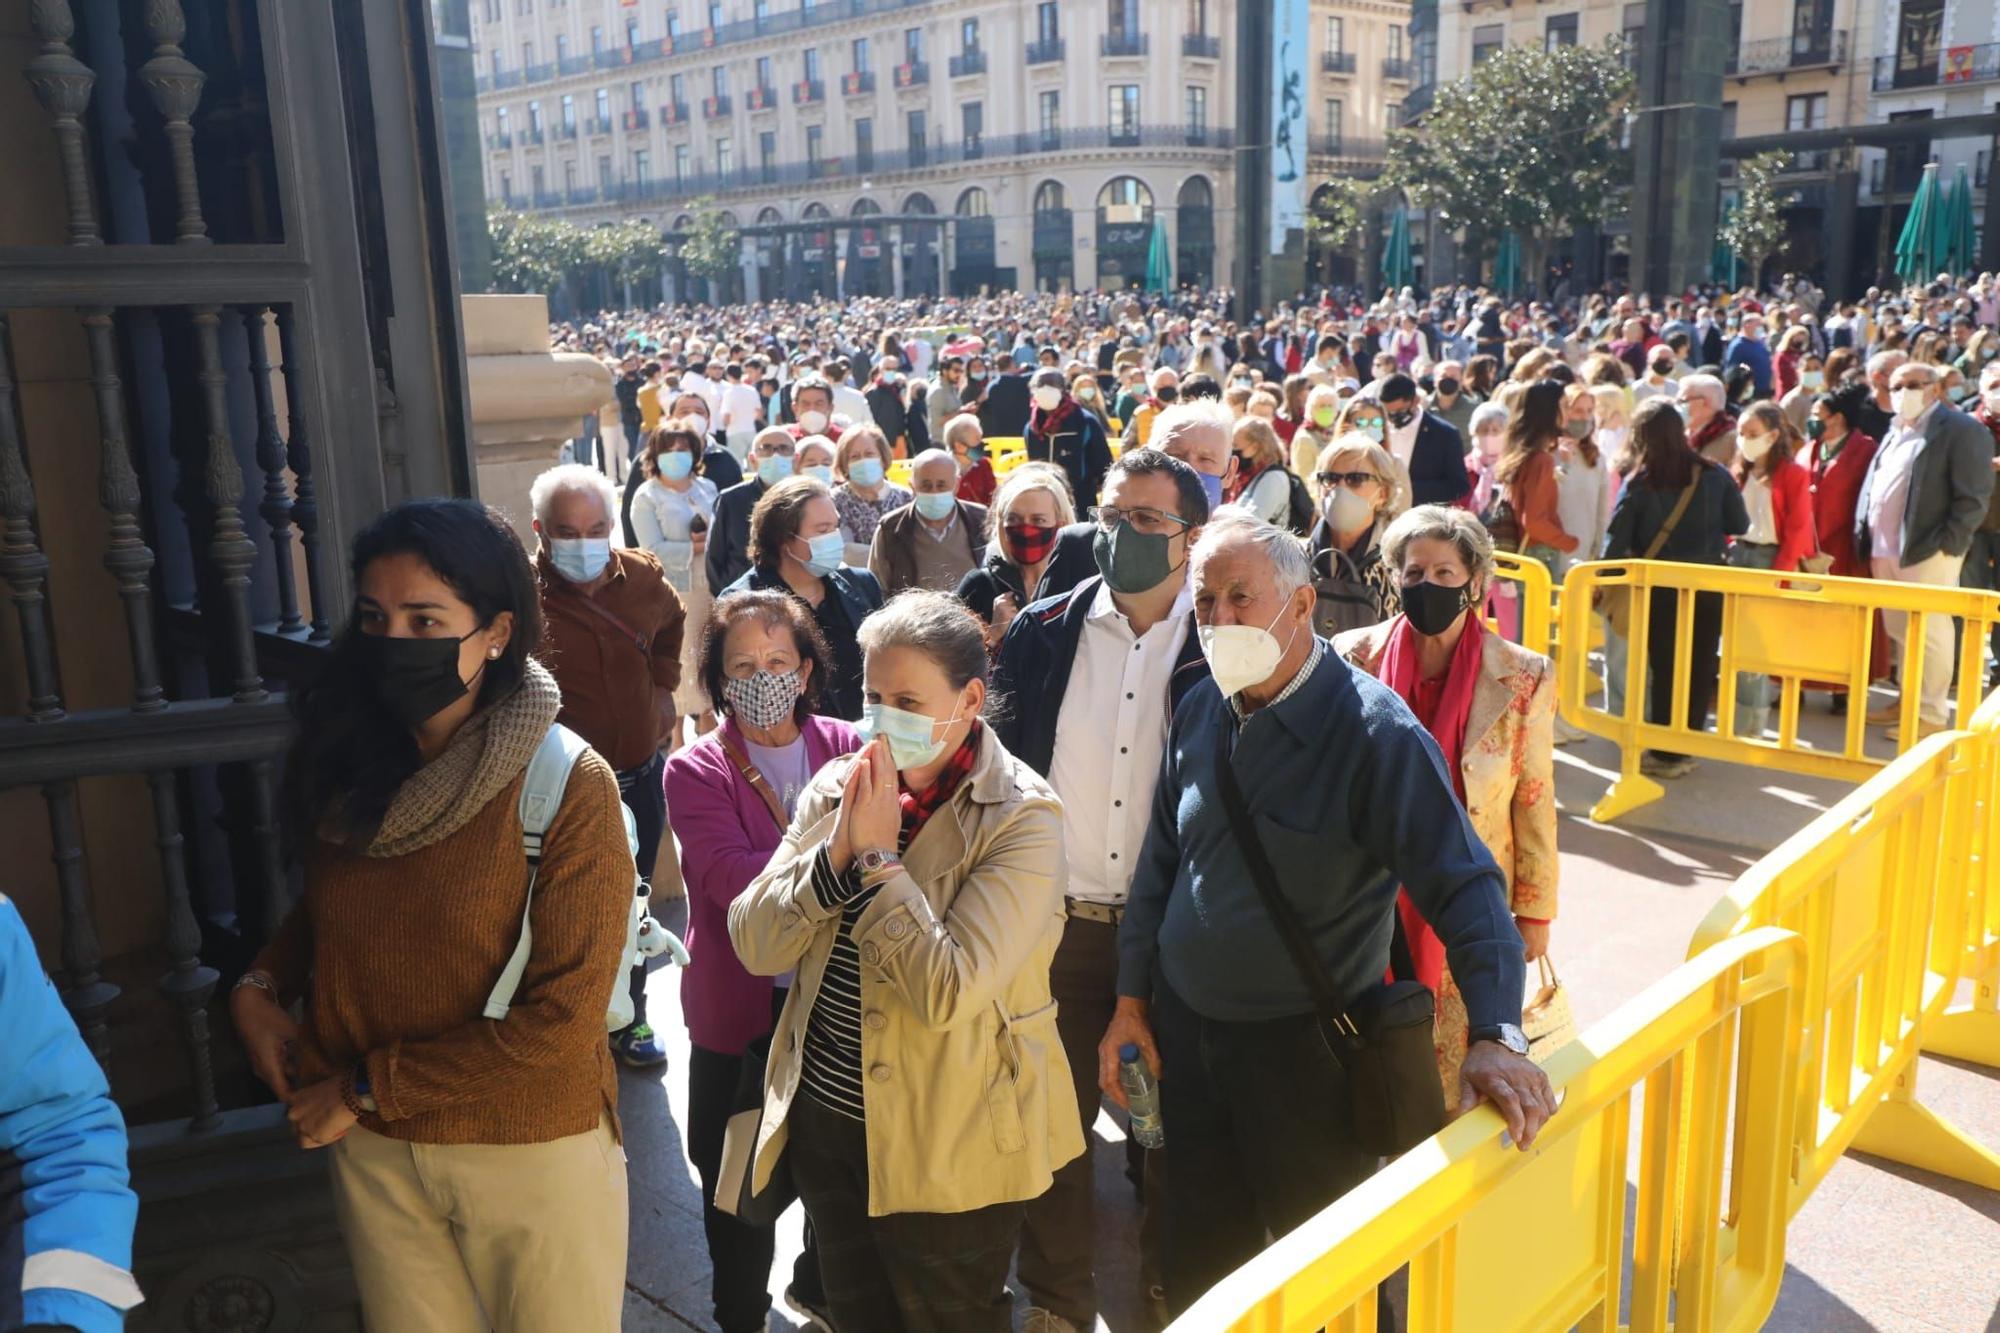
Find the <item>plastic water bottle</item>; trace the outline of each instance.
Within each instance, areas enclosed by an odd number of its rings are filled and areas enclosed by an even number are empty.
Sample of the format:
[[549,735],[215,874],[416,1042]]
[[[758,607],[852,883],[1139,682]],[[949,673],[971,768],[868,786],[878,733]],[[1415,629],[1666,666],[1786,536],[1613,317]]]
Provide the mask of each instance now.
[[1143,1148],[1156,1149],[1164,1145],[1164,1133],[1157,1082],[1143,1059],[1136,1044],[1128,1043],[1120,1047],[1119,1081],[1127,1096],[1129,1106],[1131,1135]]

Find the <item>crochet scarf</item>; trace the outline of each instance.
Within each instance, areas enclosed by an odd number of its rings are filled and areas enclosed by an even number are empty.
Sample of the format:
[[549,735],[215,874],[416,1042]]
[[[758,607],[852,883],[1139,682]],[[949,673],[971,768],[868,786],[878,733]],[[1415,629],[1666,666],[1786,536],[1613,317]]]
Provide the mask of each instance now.
[[531,657],[522,684],[512,694],[475,714],[457,731],[444,752],[408,778],[398,790],[364,855],[383,858],[405,855],[444,840],[467,823],[494,798],[512,784],[525,769],[560,710],[560,693],[553,675]]

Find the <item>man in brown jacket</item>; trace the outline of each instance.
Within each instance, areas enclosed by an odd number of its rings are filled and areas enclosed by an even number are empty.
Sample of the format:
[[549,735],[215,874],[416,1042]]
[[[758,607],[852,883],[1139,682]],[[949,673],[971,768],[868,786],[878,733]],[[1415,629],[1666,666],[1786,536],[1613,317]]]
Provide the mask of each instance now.
[[885,516],[876,530],[867,565],[881,585],[885,600],[913,587],[954,594],[965,575],[982,564],[985,556],[987,507],[955,498],[959,475],[957,463],[945,450],[932,449],[917,456],[912,473],[914,502]]
[[[643,550],[614,548],[610,539],[618,512],[616,491],[602,473],[571,463],[540,474],[530,491],[538,544],[536,565],[547,629],[549,663],[563,695],[559,721],[581,735],[616,770],[622,799],[631,811],[637,835],[636,861],[642,876],[651,874],[666,827],[662,749],[670,746],[677,722],[672,696],[678,682],[686,612],[655,556]],[[666,1051],[646,1020],[644,963],[631,972],[634,1023],[612,1037],[613,1050],[628,1066],[651,1067],[665,1063]]]

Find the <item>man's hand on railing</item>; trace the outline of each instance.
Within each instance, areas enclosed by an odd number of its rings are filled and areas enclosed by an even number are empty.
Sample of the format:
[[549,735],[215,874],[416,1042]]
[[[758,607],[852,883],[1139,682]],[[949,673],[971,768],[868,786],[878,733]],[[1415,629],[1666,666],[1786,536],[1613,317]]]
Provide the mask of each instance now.
[[1517,1054],[1495,1041],[1478,1041],[1471,1044],[1461,1070],[1459,1114],[1467,1113],[1482,1100],[1493,1104],[1503,1117],[1516,1146],[1525,1151],[1558,1107],[1553,1089],[1542,1069],[1526,1056]]

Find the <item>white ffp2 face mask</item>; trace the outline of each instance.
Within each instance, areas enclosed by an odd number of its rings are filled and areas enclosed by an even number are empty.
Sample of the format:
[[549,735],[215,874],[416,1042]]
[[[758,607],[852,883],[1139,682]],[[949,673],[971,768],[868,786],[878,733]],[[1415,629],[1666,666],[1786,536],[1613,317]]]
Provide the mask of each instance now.
[[1925,389],[1918,387],[1906,387],[1894,392],[1894,402],[1899,416],[1906,422],[1914,422],[1924,411],[1928,405],[1928,397]]
[[1220,626],[1204,625],[1197,627],[1200,645],[1216,684],[1227,698],[1269,679],[1296,638],[1296,626],[1292,638],[1281,645],[1270,630],[1289,608],[1289,604],[1274,617],[1270,627],[1235,625]]

